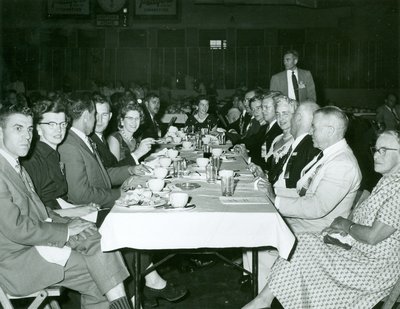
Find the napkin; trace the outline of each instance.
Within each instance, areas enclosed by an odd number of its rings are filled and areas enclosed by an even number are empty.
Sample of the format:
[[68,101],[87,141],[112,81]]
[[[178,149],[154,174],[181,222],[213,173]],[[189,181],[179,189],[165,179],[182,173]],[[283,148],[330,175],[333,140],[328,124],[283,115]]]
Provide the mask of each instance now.
[[221,203],[224,204],[233,204],[231,205],[240,204],[268,204],[268,202],[266,198],[264,197],[232,197],[223,196],[219,197]]
[[157,157],[154,159],[146,162],[145,165],[153,169],[156,167],[158,167],[160,165],[159,162],[159,157]]
[[167,154],[168,149],[166,148],[163,149],[153,154],[153,156],[159,157],[160,156],[166,156]]

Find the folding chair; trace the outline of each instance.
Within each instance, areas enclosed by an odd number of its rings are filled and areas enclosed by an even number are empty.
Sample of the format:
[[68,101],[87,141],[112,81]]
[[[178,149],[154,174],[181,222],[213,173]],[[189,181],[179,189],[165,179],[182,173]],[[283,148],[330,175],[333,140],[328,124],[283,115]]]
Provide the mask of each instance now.
[[[9,295],[0,287],[0,303],[4,309],[12,309],[14,308],[11,302],[12,298],[13,299],[34,298],[33,302],[29,305],[28,309],[36,309],[40,307],[42,303],[46,300],[47,297],[56,297],[60,296],[61,292],[61,287],[51,287],[44,289],[32,294],[24,296],[15,296]],[[61,309],[58,303],[55,299],[52,299],[42,308],[47,309]]]

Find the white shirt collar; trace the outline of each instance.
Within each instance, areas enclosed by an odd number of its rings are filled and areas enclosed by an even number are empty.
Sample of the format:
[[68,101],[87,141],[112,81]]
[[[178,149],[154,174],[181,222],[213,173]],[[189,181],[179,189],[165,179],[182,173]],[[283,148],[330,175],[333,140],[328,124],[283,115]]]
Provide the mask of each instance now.
[[14,170],[18,172],[19,171],[15,168],[19,165],[20,165],[18,158],[16,159],[11,155],[3,149],[0,148],[0,153],[12,167]]
[[70,130],[74,132],[88,147],[93,153],[92,147],[89,142],[89,139],[87,135],[78,129],[74,127],[70,127],[72,128]]
[[103,138],[103,134],[95,132],[95,133],[100,139],[101,141]]
[[292,146],[292,151],[296,148],[301,141],[308,135],[308,133],[304,133],[300,135],[293,141]]
[[268,130],[268,132],[277,121],[275,118],[273,121],[269,123]]
[[339,150],[343,148],[347,145],[346,141],[343,137],[341,140],[323,150],[324,157],[322,158],[325,158],[335,153]]

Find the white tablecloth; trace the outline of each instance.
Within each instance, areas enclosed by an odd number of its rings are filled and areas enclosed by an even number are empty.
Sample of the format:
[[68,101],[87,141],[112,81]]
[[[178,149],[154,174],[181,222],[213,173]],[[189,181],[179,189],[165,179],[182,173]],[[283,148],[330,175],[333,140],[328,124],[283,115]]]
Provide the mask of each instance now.
[[[287,258],[294,244],[295,238],[274,207],[265,199],[262,204],[232,205],[224,205],[219,201],[220,191],[220,185],[199,181],[201,187],[191,191],[187,191],[191,197],[191,202],[196,203],[196,208],[191,210],[166,210],[162,209],[146,210],[137,210],[121,207],[114,207],[107,216],[100,229],[102,235],[101,248],[106,251],[127,247],[139,249],[184,249],[245,247],[250,248],[266,246],[276,247],[282,257]],[[237,185],[234,196],[263,196],[262,192],[254,191],[251,181],[243,179]],[[179,179],[174,182],[187,181]]]
[[161,119],[161,122],[164,123],[169,123],[169,122],[173,117],[177,117],[175,123],[179,124],[183,124],[187,122],[186,121],[188,117],[186,114],[164,114]]

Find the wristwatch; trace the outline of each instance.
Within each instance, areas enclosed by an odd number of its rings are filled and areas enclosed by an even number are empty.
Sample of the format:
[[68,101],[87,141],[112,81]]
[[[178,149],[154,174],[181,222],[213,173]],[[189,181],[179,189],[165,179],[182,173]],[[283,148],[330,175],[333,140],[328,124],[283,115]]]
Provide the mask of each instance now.
[[349,225],[348,232],[349,235],[351,230],[351,229],[357,224],[353,222]]

